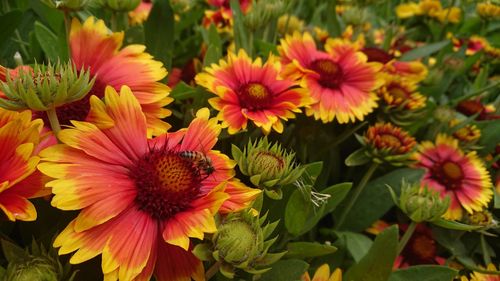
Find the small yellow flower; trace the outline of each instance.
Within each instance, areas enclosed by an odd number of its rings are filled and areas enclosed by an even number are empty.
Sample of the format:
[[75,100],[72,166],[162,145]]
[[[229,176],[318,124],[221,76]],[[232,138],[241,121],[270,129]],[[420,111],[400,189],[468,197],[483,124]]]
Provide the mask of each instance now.
[[461,10],[457,7],[452,7],[441,10],[437,15],[437,19],[442,23],[447,22],[455,24],[460,22],[461,14]]
[[479,16],[483,18],[492,20],[496,19],[496,20],[500,19],[500,6],[492,3],[478,3],[476,7],[476,11]]
[[405,4],[401,4],[396,7],[396,13],[398,17],[399,18],[403,19],[412,17],[423,14],[422,13],[422,11],[420,7],[421,6],[416,3],[403,3]]

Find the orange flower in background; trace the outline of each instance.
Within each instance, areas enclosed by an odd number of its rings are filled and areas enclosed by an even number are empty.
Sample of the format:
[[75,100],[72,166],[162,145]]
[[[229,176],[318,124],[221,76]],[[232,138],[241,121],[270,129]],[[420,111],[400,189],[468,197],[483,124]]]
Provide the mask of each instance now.
[[425,107],[427,98],[419,93],[417,90],[418,84],[411,80],[395,75],[387,75],[389,74],[383,76],[385,81],[384,85],[376,91],[377,93],[385,103],[388,107],[392,107],[409,110],[415,110],[420,109]]
[[159,81],[168,74],[161,62],[153,60],[152,56],[144,52],[146,46],[140,45],[130,45],[120,49],[123,42],[124,32],[110,33],[102,20],[96,20],[90,16],[82,25],[78,20],[74,19],[72,23],[70,37],[71,57],[77,69],[88,68],[91,75],[96,78],[95,84],[87,96],[79,101],[71,103],[57,109],[59,120],[62,125],[71,125],[70,120],[84,121],[89,113],[90,106],[89,101],[90,96],[95,95],[103,98],[105,87],[109,85],[119,90],[123,85],[129,86],[139,102],[146,117],[148,128],[148,134],[158,135],[165,132],[170,126],[160,119],[170,116],[171,112],[163,107],[170,103],[173,99],[168,96],[169,88]]
[[214,216],[220,209],[235,211],[248,207],[259,192],[232,180],[235,163],[226,156],[212,149],[220,132],[220,128],[215,119],[209,119],[209,109],[201,109],[187,129],[148,139],[146,117],[133,93],[127,87],[123,87],[119,96],[112,87],[107,87],[103,102],[94,95],[90,100],[89,122],[73,121],[74,127],[60,131],[61,144],[53,146],[41,152],[42,162],[38,167],[42,172],[56,179],[46,184],[53,188],[54,197],[51,205],[64,210],[80,210],[79,214],[55,240],[54,247],[60,247],[59,254],[76,252],[69,261],[74,264],[80,263],[102,254],[102,269],[106,280],[149,280],[153,273],[158,281],[204,280],[203,264],[191,253],[191,238],[203,239],[205,233],[212,233],[216,231]]
[[359,46],[347,40],[335,39],[329,39],[325,46],[326,52],[318,50],[314,41],[310,34],[306,33],[302,35],[297,32],[281,40],[281,45],[279,49],[284,67],[282,74],[293,79],[299,79],[301,86],[309,91],[313,101],[312,105],[306,109],[306,114],[325,123],[336,120],[340,123],[354,122],[358,120],[364,120],[365,116],[372,112],[377,105],[377,96],[373,91],[379,87],[382,82],[377,75],[382,65],[374,62],[368,64],[366,55],[358,51]]
[[308,104],[309,100],[304,89],[298,88],[294,82],[279,77],[280,65],[271,55],[264,65],[259,57],[253,62],[244,51],[240,50],[238,55],[230,53],[227,60],[221,60],[218,65],[213,64],[202,73],[198,74],[195,79],[198,84],[205,87],[218,96],[209,100],[210,104],[219,112],[219,119],[223,121],[223,127],[228,127],[229,134],[233,134],[247,127],[248,121],[252,121],[256,126],[261,128],[265,133],[269,133],[272,129],[280,133],[284,130],[282,120],[287,120],[296,117],[294,113],[301,112],[300,108]]
[[309,274],[307,271],[301,278],[302,281],[342,281],[342,272],[340,268],[335,269],[330,275],[330,268],[328,264],[324,264],[318,268],[315,273],[312,279],[311,279]]
[[[406,268],[413,265],[434,264],[444,265],[446,260],[446,259],[437,255],[437,244],[432,233],[432,229],[424,224],[417,224],[415,231],[401,253],[401,255],[396,258],[393,268]],[[403,224],[400,228],[406,232],[408,226]]]
[[[202,25],[205,27],[209,27],[212,23],[218,28],[226,31],[230,31],[230,27],[232,23],[233,18],[229,0],[207,0],[206,2],[211,6],[216,8],[216,10],[205,10],[205,16],[202,21]],[[249,11],[251,5],[251,1],[247,0],[239,0],[240,7],[243,14]]]
[[480,211],[487,206],[493,195],[492,183],[484,164],[478,157],[475,151],[466,154],[459,148],[457,140],[445,135],[438,135],[435,143],[424,141],[420,146],[418,155],[416,157],[418,162],[416,166],[425,169],[426,171],[422,180],[422,184],[440,192],[442,197],[449,196],[451,200],[449,208],[443,217],[453,220],[457,220],[462,218],[464,209],[469,213],[473,213],[473,211]]
[[37,147],[40,141],[40,131],[43,125],[40,119],[32,121],[30,111],[24,111],[20,113],[5,110],[0,107],[0,208],[10,221],[20,220],[27,221],[33,221],[38,217],[34,205],[26,199],[43,196],[51,193],[49,189],[44,188],[44,177],[35,169],[40,159],[36,154]]
[[146,21],[152,8],[153,4],[151,1],[141,1],[141,2],[137,7],[136,9],[128,13],[130,25],[137,25],[141,24]]

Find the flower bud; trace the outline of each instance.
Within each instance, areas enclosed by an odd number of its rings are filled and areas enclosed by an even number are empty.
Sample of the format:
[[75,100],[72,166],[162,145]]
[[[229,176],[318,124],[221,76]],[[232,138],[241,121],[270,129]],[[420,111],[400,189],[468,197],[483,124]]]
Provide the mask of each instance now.
[[109,9],[119,12],[127,12],[132,11],[138,7],[141,1],[142,0],[100,0],[101,5]]
[[75,11],[84,9],[87,5],[91,3],[93,0],[40,0],[45,4],[49,6],[49,7],[64,10],[71,10]]
[[493,218],[492,214],[488,211],[486,210],[482,210],[484,211],[476,211],[471,214],[467,214],[466,219],[467,223],[473,225],[488,227],[495,225],[496,225],[496,223]]
[[53,265],[47,260],[43,258],[39,257],[31,257],[31,259],[18,263],[10,263],[7,269],[4,281],[57,281],[58,279],[57,274]]
[[91,89],[95,79],[89,80],[90,75],[88,71],[77,71],[74,65],[70,63],[64,64],[57,63],[55,66],[50,64],[48,66],[42,65],[36,65],[31,72],[21,68],[15,77],[7,76],[6,83],[1,82],[0,91],[4,92],[6,99],[0,98],[0,106],[8,110],[15,110],[31,109],[37,111],[45,111],[82,99]]
[[439,192],[435,192],[425,188],[422,189],[419,184],[409,184],[403,181],[399,203],[399,207],[411,220],[417,222],[417,223],[425,221],[433,221],[439,219],[447,210],[450,203],[449,197],[446,197],[444,200],[440,198]]
[[237,162],[240,169],[243,174],[250,177],[250,181],[257,187],[264,189],[269,196],[276,199],[281,199],[280,187],[294,182],[302,174],[302,169],[295,164],[295,153],[288,153],[284,151],[278,143],[272,144],[268,142],[267,138],[263,138],[253,143],[249,142],[243,152],[237,147],[233,145],[232,150],[233,157]]
[[255,214],[255,210],[246,210],[239,213],[232,213],[225,217],[218,226],[218,230],[213,236],[210,244],[198,244],[193,251],[196,256],[202,260],[214,260],[221,263],[220,272],[228,278],[233,278],[236,270],[240,269],[252,274],[260,274],[270,269],[266,267],[280,259],[285,253],[276,253],[272,254],[268,253],[268,249],[275,241],[277,237],[267,240],[277,226],[277,222],[269,224],[263,225],[266,219],[266,215],[260,218]]

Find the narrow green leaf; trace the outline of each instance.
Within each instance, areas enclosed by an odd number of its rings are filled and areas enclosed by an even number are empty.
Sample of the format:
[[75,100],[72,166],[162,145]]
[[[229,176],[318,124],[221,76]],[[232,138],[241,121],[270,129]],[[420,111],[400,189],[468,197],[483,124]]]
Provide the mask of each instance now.
[[3,47],[8,41],[8,40],[22,21],[22,14],[20,11],[14,10],[12,11],[4,14],[0,16],[0,47]]
[[279,261],[272,265],[272,269],[263,274],[259,281],[297,281],[301,280],[301,276],[306,272],[309,266],[306,262],[296,259],[290,259],[288,260],[283,260]]
[[59,48],[58,39],[56,35],[48,28],[40,22],[36,21],[34,27],[35,35],[41,47],[49,61],[54,62],[58,62],[60,52]]
[[364,148],[361,148],[350,154],[345,160],[345,164],[350,167],[363,165],[367,163],[372,159],[366,155],[365,150]]
[[246,34],[246,30],[243,22],[244,16],[241,9],[240,4],[238,0],[230,0],[230,5],[233,15],[233,31],[235,43],[235,51],[238,52],[238,50],[242,48],[248,50],[248,35]]
[[1,243],[4,256],[9,262],[15,262],[27,258],[28,256],[24,249],[13,243],[2,239]]
[[465,224],[454,221],[451,221],[443,219],[440,219],[436,221],[431,222],[435,225],[445,228],[454,230],[469,231],[480,229],[483,226],[479,226],[469,225]]
[[437,52],[449,44],[450,44],[450,40],[444,40],[444,41],[428,44],[422,47],[416,48],[412,50],[405,53],[400,59],[402,61],[410,61],[429,56],[430,55],[436,52]]
[[451,281],[458,273],[458,271],[449,267],[433,265],[420,265],[418,266],[413,266],[405,269],[401,269],[394,272],[390,275],[389,281],[419,281],[423,280],[428,281]]
[[355,261],[358,262],[365,256],[372,245],[373,241],[365,235],[357,233],[351,232],[343,232],[339,234],[344,238],[346,242],[346,246],[349,252]]
[[174,31],[175,25],[174,14],[169,1],[154,1],[154,3],[147,20],[144,25],[145,41],[147,47],[147,51],[157,59],[163,62],[167,69],[171,68],[175,35]]
[[351,267],[346,273],[345,280],[350,281],[387,281],[392,270],[393,264],[396,258],[398,241],[398,227],[394,225],[388,228],[378,235],[368,253],[356,264]]
[[293,243],[288,243],[287,248],[287,252],[285,257],[290,258],[296,258],[301,259],[322,256],[327,255],[335,252],[338,249],[335,247],[330,245],[322,244],[315,242],[291,242]]

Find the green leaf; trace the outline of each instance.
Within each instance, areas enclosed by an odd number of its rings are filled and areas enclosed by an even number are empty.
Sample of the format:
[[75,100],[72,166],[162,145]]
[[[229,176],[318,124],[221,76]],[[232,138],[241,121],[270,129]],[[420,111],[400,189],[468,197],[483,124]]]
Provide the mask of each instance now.
[[365,256],[372,245],[373,241],[365,235],[357,233],[351,232],[343,232],[338,234],[343,237],[346,242],[346,246],[349,252],[355,261],[358,262]]
[[351,267],[346,273],[345,280],[350,281],[386,281],[391,273],[393,264],[397,256],[398,236],[398,227],[395,225],[388,228],[378,235],[368,253],[356,264]]
[[331,196],[327,200],[326,204],[321,205],[320,209],[315,212],[312,218],[306,220],[306,222],[302,230],[301,229],[301,234],[305,233],[314,227],[318,223],[321,218],[335,210],[335,209],[343,200],[347,195],[352,187],[352,183],[348,182],[346,183],[340,183],[329,187],[320,191],[322,194]]
[[[348,230],[355,232],[359,232],[364,230],[367,228],[374,222],[385,214],[388,210],[394,206],[394,203],[386,186],[386,184],[390,185],[398,195],[400,191],[400,187],[403,177],[409,182],[417,181],[422,176],[423,171],[418,169],[402,168],[393,171],[368,183],[347,216],[344,224],[342,228]],[[338,215],[336,212],[334,215]]]
[[291,259],[287,260],[282,260],[275,263],[269,271],[263,274],[259,281],[297,281],[301,280],[301,276],[306,272],[309,266],[306,262],[296,259]]
[[240,4],[238,0],[230,0],[230,5],[233,15],[233,30],[235,45],[235,52],[237,53],[239,49],[243,48],[244,49],[248,50],[249,45],[248,40],[248,35],[246,34],[246,30],[243,22],[244,16],[241,9]]
[[167,69],[171,69],[175,35],[174,31],[175,23],[173,11],[169,1],[154,1],[154,3],[147,20],[144,25],[145,41],[147,47],[147,51],[157,59],[163,62]]
[[449,44],[451,42],[448,40],[444,40],[444,41],[428,44],[422,47],[416,48],[407,52],[401,56],[400,60],[403,61],[410,61],[429,56],[430,55],[440,50]]
[[204,58],[204,62],[203,65],[205,66],[209,66],[213,63],[217,63],[222,56],[222,42],[218,32],[215,26],[216,25],[211,24],[209,29],[208,32],[206,42],[208,46],[208,48]]
[[345,160],[345,164],[350,167],[363,165],[367,163],[372,159],[366,155],[365,150],[364,148],[361,148],[350,154]]
[[0,47],[2,47],[7,43],[9,39],[21,22],[22,20],[22,13],[19,11],[15,10],[4,14],[0,16]]
[[48,28],[40,22],[36,21],[34,27],[35,35],[38,41],[48,60],[52,62],[57,62],[59,58],[60,51],[58,47],[59,45],[57,36]]
[[322,256],[327,255],[335,252],[338,249],[335,247],[330,245],[322,244],[315,242],[292,242],[287,244],[287,252],[285,257],[290,258],[296,258],[301,259]]
[[319,161],[317,162],[309,163],[303,166],[302,168],[304,168],[304,172],[302,174],[303,183],[306,185],[314,186],[314,184],[320,174],[322,170],[323,164],[323,162]]
[[292,194],[287,203],[285,211],[285,226],[289,232],[291,234],[295,236],[299,235],[304,227],[307,219],[308,219],[312,209],[310,197],[305,196],[311,191],[296,189]]
[[438,226],[448,229],[466,231],[470,231],[479,229],[483,226],[479,226],[469,225],[465,224],[454,221],[451,221],[443,219],[438,219],[440,220],[432,221],[431,223]]
[[413,266],[405,269],[401,269],[394,272],[390,275],[389,281],[419,281],[423,280],[428,281],[451,281],[458,273],[458,271],[449,267],[433,265],[420,265],[418,266]]
[[481,131],[481,137],[478,144],[484,148],[480,149],[485,152],[489,152],[494,150],[495,146],[500,142],[500,134],[498,133],[500,130],[500,122],[497,120],[493,120],[489,121],[485,121],[477,122],[476,124]]
[[175,99],[176,100],[184,100],[190,98],[196,97],[199,93],[198,89],[189,85],[182,81],[180,81],[173,89],[170,94],[169,96]]

